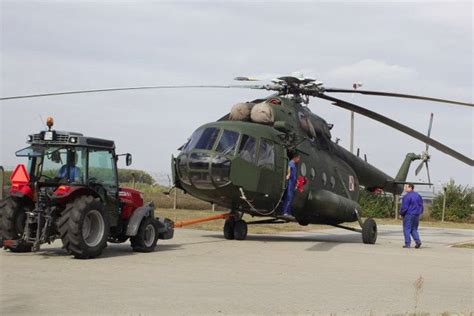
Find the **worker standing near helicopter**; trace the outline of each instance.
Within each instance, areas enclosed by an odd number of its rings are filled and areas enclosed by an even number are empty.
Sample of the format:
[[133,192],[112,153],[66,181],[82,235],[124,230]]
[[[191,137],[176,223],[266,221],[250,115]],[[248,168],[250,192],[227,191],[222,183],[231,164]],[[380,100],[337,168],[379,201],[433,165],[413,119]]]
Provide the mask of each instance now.
[[414,191],[414,185],[410,183],[404,185],[404,190],[406,193],[403,197],[402,201],[402,205],[400,210],[400,214],[403,218],[403,225],[405,244],[402,248],[410,248],[411,244],[411,237],[413,237],[415,244],[415,248],[421,248],[421,242],[420,237],[418,232],[419,220],[420,217],[423,212],[423,201],[419,193]]
[[288,164],[288,170],[286,178],[287,180],[287,186],[284,199],[283,208],[283,217],[292,217],[291,207],[296,189],[297,177],[297,165],[300,161],[300,156],[297,152],[291,153],[291,158]]

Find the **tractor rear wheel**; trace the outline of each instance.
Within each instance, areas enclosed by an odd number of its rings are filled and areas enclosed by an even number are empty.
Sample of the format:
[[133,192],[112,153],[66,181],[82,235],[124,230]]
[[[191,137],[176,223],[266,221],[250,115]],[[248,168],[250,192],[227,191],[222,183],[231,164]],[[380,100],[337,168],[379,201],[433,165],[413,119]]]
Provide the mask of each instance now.
[[107,245],[107,240],[109,236],[109,226],[108,217],[103,205],[99,198],[95,198],[92,196],[82,196],[67,204],[58,221],[58,227],[63,244],[68,253],[79,259],[84,259],[93,258],[99,256]]
[[131,237],[131,244],[133,251],[140,252],[151,252],[155,250],[157,244],[158,238],[158,228],[154,218],[148,216],[143,218],[141,222],[136,236]]
[[[32,203],[26,200],[12,197],[8,197],[0,202],[0,237],[4,240],[18,240],[22,238],[24,231],[26,220],[26,212],[31,211],[33,207]],[[20,241],[14,245],[7,247],[13,252],[30,252],[33,244]]]
[[368,244],[375,244],[377,237],[377,226],[375,221],[371,218],[367,218],[364,222],[362,226],[362,237],[363,243]]

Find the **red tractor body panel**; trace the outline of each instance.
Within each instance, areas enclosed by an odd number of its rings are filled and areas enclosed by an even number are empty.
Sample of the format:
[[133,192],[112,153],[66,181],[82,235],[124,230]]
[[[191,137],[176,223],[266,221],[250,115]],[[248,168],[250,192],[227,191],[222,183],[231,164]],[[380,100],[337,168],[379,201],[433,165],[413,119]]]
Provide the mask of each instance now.
[[137,208],[143,206],[144,202],[140,191],[134,189],[128,188],[119,188],[119,200],[123,203],[121,217],[124,221],[130,218],[130,217]]

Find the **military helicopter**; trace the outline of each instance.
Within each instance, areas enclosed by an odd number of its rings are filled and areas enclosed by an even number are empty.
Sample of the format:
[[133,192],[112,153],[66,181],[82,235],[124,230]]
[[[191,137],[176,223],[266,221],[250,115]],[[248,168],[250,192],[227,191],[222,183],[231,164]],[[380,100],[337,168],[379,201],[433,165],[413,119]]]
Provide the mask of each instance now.
[[[362,233],[362,242],[373,245],[377,238],[377,226],[372,217],[362,221],[363,211],[358,203],[360,190],[383,191],[400,194],[406,181],[411,163],[416,160],[422,160],[416,174],[426,165],[429,176],[428,162],[430,158],[428,151],[429,145],[470,166],[474,165],[472,159],[430,137],[431,121],[428,136],[394,120],[355,104],[332,96],[327,93],[356,93],[365,95],[417,99],[473,107],[470,103],[414,95],[377,91],[325,88],[323,83],[314,79],[285,76],[273,80],[267,84],[235,85],[153,86],[72,91],[0,98],[4,100],[61,95],[129,90],[191,88],[243,88],[267,90],[275,92],[267,97],[234,105],[230,112],[217,121],[200,126],[179,150],[178,157],[172,157],[171,166],[173,177],[173,185],[198,198],[231,209],[230,216],[225,220],[224,229],[224,238],[242,240],[247,237],[247,224],[278,224],[290,220],[281,216],[282,202],[286,188],[287,167],[290,153],[298,152],[301,158],[297,171],[299,177],[297,190],[292,205],[293,220],[301,225],[316,224],[325,224]],[[426,150],[420,154],[407,153],[395,178],[390,176],[357,155],[353,154],[331,139],[331,130],[333,126],[317,115],[311,112],[308,106],[310,97],[315,97],[329,101],[334,105],[373,119],[426,143]],[[244,214],[267,218],[246,223],[242,218]],[[359,222],[360,228],[345,226],[346,222]],[[255,81],[248,77],[236,77],[237,81]]]

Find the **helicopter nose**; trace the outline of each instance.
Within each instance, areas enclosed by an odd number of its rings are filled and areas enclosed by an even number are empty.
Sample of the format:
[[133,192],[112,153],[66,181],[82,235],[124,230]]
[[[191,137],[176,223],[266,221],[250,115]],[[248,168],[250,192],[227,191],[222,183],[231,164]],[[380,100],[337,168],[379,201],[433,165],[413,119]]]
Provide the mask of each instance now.
[[213,152],[192,151],[187,153],[183,153],[178,156],[178,178],[185,184],[190,185],[198,189],[210,190],[223,187],[231,183],[230,178],[231,160],[224,155]]

